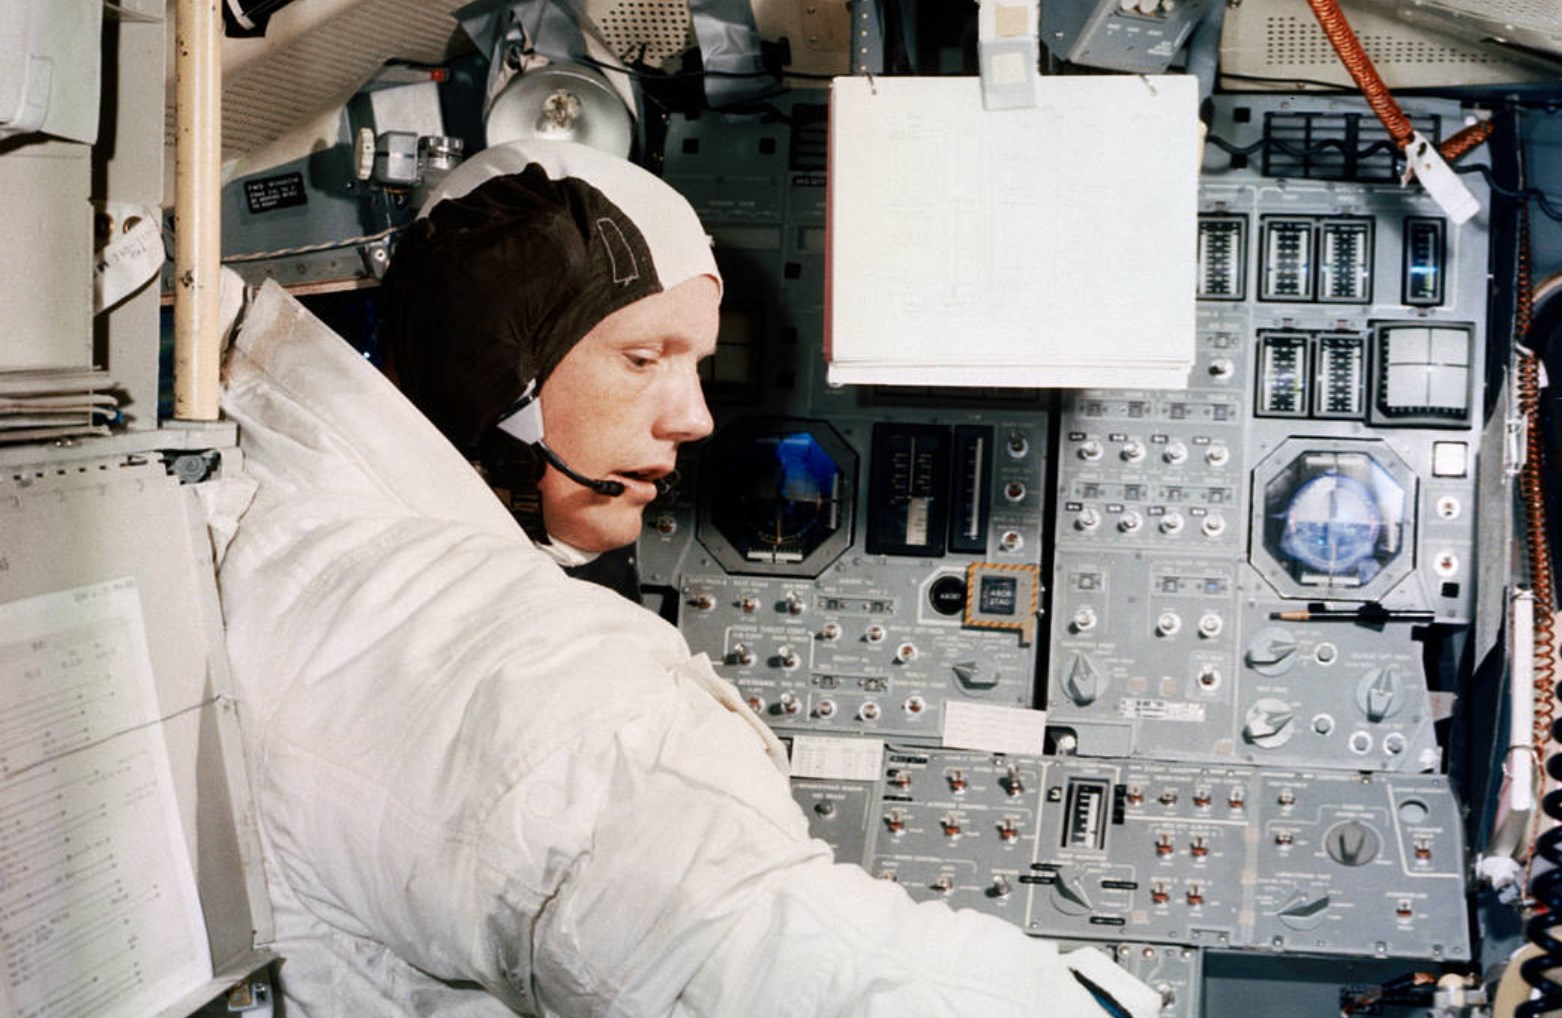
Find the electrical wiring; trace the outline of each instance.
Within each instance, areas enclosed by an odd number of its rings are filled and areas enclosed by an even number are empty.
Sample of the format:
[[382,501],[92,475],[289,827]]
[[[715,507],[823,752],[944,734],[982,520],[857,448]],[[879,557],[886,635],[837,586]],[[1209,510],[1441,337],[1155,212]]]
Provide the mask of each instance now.
[[1330,151],[1352,153],[1359,158],[1367,157],[1383,152],[1398,156],[1401,151],[1386,141],[1378,141],[1352,150],[1343,139],[1325,139],[1304,148],[1281,139],[1265,138],[1245,146],[1239,146],[1213,134],[1207,134],[1206,140],[1229,154],[1243,156],[1249,156],[1267,147],[1277,150],[1298,159],[1309,159]]
[[403,227],[391,227],[373,234],[289,248],[224,256],[220,261],[225,264],[258,261],[315,252],[348,248],[372,243],[389,238],[400,232]]
[[1562,199],[1553,199],[1544,192],[1532,187],[1513,190],[1498,183],[1491,167],[1485,164],[1476,163],[1454,167],[1455,172],[1463,174],[1478,173],[1494,193],[1516,201],[1529,202],[1546,217],[1555,221],[1562,222],[1562,206],[1553,203]]
[[1331,92],[1351,92],[1351,89],[1338,83],[1320,80],[1295,77],[1278,77],[1247,74],[1223,70],[1219,73],[1221,78],[1256,83],[1295,86],[1307,86]]
[[[1545,773],[1554,781],[1562,781],[1562,751],[1545,756],[1545,749],[1562,736],[1562,722],[1556,721],[1554,616],[1556,605],[1544,503],[1544,446],[1540,432],[1538,355],[1528,344],[1534,297],[1531,263],[1528,208],[1519,209],[1518,303],[1515,312],[1514,332],[1517,360],[1516,397],[1527,424],[1525,462],[1518,481],[1526,527],[1526,550],[1534,599],[1535,715],[1534,747],[1537,757],[1544,757]],[[1550,865],[1543,872],[1529,876],[1528,893],[1539,906],[1524,925],[1525,938],[1541,952],[1520,965],[1520,976],[1534,988],[1534,994],[1514,1011],[1518,1018],[1541,1018],[1562,1004],[1562,984],[1553,977],[1562,955],[1562,940],[1555,935],[1562,922],[1562,827],[1552,826],[1537,837],[1533,854]],[[1543,812],[1552,821],[1562,820],[1562,789],[1546,793],[1541,800]]]
[[611,63],[582,54],[573,58],[596,69],[623,74],[640,80],[669,81],[699,79],[710,77],[738,79],[755,79],[773,77],[791,78],[800,80],[831,81],[840,75],[822,74],[781,70],[777,71],[735,72],[704,70],[657,73],[648,73],[636,67]]
[[1333,151],[1363,159],[1380,154],[1387,154],[1396,159],[1402,158],[1402,151],[1387,140],[1381,140],[1353,149],[1342,139],[1325,139],[1305,147],[1277,138],[1265,138],[1244,146],[1239,146],[1213,134],[1209,134],[1205,137],[1207,142],[1234,156],[1249,156],[1266,148],[1275,150],[1300,160],[1309,160],[1326,153]]

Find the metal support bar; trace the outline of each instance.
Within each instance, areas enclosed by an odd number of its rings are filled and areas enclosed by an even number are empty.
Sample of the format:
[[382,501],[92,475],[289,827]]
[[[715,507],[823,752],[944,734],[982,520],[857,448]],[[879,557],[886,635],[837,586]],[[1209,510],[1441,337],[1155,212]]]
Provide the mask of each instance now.
[[219,414],[218,399],[221,323],[219,300],[221,157],[221,53],[222,23],[218,0],[176,0],[176,136],[174,311],[174,417],[186,421],[217,421]]

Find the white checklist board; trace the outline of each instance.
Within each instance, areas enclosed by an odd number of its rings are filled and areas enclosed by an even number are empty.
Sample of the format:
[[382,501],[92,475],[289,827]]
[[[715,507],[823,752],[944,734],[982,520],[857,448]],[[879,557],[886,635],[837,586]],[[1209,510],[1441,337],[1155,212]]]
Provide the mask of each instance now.
[[121,456],[8,469],[0,477],[0,1015],[34,1018],[165,1018],[186,1015],[268,960],[272,921],[262,875],[234,702],[231,697],[210,548],[194,489],[179,485],[153,456]]
[[1194,356],[1198,169],[1201,153],[1196,83],[1190,76],[1041,76],[1034,108],[984,111],[978,78],[837,78],[831,86],[826,320],[828,377],[836,383],[1050,387],[1184,387]]
[[0,958],[0,1014],[32,1016],[135,1016],[157,1013],[212,977],[212,965],[161,725],[137,583],[126,578],[0,604]]

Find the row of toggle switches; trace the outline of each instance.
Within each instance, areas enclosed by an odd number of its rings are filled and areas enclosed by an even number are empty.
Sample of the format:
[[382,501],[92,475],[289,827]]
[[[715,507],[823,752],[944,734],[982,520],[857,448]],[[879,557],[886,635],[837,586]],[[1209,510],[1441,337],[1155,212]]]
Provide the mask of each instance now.
[[[1095,609],[1089,606],[1081,606],[1071,614],[1069,627],[1072,633],[1085,633],[1094,630],[1099,624],[1099,617]],[[1183,628],[1182,614],[1168,609],[1157,616],[1154,627],[1155,636],[1170,637],[1179,634]],[[1225,626],[1224,618],[1216,612],[1206,612],[1200,616],[1196,629],[1198,635],[1205,639],[1214,639],[1221,635]]]
[[[1182,441],[1169,441],[1160,450],[1160,460],[1169,466],[1180,466],[1190,461],[1190,448]],[[1119,444],[1118,458],[1125,463],[1137,463],[1147,460],[1148,452],[1145,443],[1136,439],[1127,439]],[[1105,446],[1097,439],[1086,438],[1077,442],[1075,450],[1077,458],[1086,462],[1099,462],[1105,458]],[[1227,465],[1232,458],[1228,446],[1217,443],[1203,444],[1202,458],[1208,466],[1219,468]]]
[[[1189,525],[1183,513],[1175,509],[1167,509],[1155,514],[1156,526],[1160,533],[1170,536],[1181,534]],[[1200,514],[1198,529],[1203,536],[1212,540],[1223,537],[1230,526],[1224,515],[1218,512],[1210,511]],[[1145,515],[1136,509],[1126,508],[1116,513],[1113,525],[1118,532],[1125,534],[1134,534],[1143,531],[1146,526]],[[1089,533],[1100,529],[1103,523],[1103,515],[1099,509],[1085,504],[1074,512],[1073,525],[1078,532]]]

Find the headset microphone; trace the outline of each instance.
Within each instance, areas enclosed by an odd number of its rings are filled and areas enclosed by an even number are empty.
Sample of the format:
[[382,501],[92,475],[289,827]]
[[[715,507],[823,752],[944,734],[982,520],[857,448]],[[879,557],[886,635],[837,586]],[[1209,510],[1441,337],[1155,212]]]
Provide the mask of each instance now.
[[589,478],[579,473],[566,464],[563,459],[543,442],[539,440],[533,443],[549,464],[571,480],[600,494],[609,497],[615,497],[623,494],[626,489],[624,484],[615,480]]
[[[592,479],[574,470],[553,450],[543,441],[543,423],[537,383],[533,380],[527,384],[522,394],[496,423],[496,427],[525,443],[535,446],[547,463],[574,482],[607,497],[616,497],[625,493],[626,487],[622,482],[606,479]],[[654,481],[657,499],[664,496],[678,483],[679,475],[675,470]]]
[[624,484],[614,480],[588,478],[573,469],[543,441],[543,420],[537,383],[534,378],[526,386],[522,394],[496,422],[496,427],[526,444],[535,446],[548,463],[569,479],[604,496],[613,497],[622,495],[626,489]]

